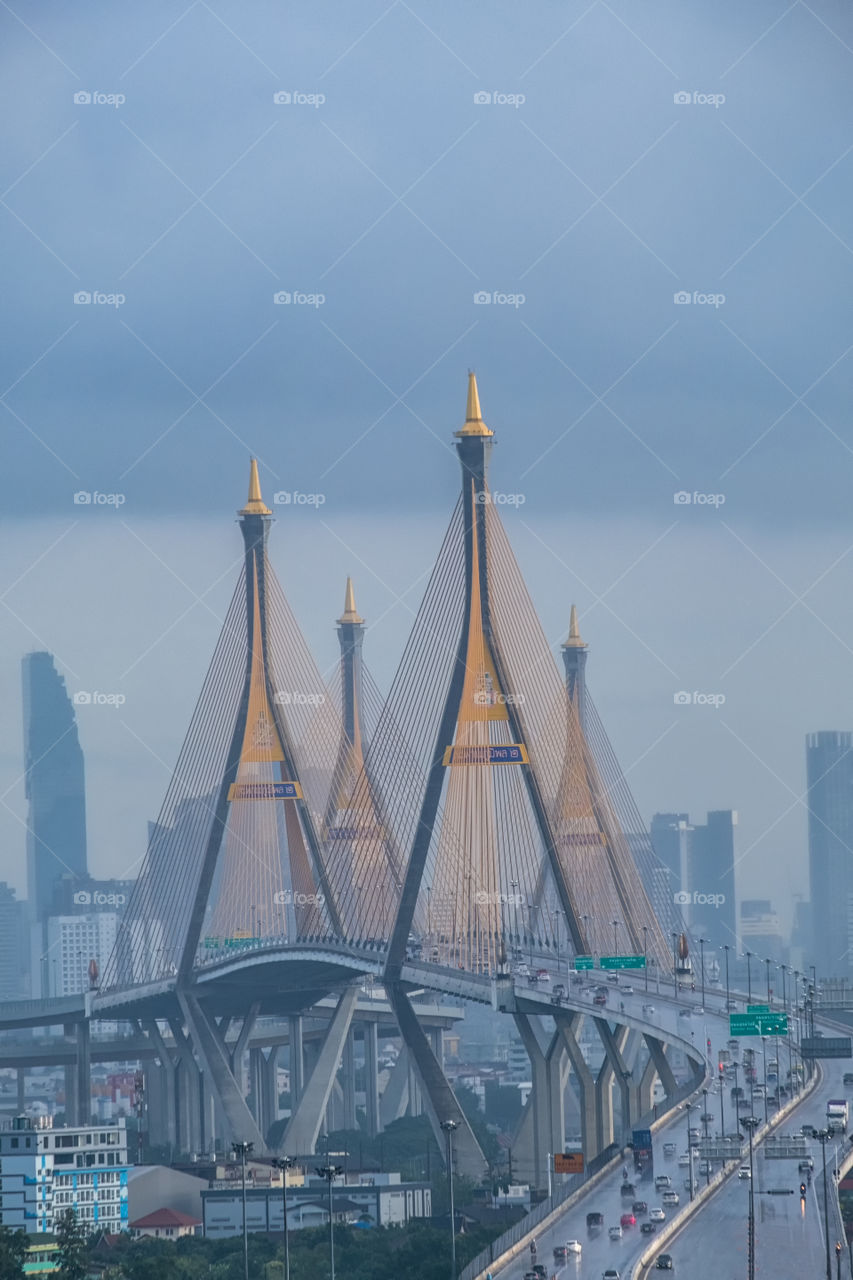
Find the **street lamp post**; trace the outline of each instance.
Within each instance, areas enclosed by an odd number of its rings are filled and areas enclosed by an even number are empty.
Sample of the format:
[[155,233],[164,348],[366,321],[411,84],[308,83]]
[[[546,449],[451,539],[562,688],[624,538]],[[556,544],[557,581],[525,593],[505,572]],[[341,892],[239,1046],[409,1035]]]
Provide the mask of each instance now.
[[731,1002],[730,995],[729,972],[729,957],[730,945],[724,943],[726,975],[726,1012],[729,1012]]
[[831,1280],[831,1272],[830,1251],[828,1229],[828,1195],[826,1161],[826,1144],[832,1135],[828,1129],[824,1129],[817,1132],[816,1136],[821,1143],[823,1162],[824,1231],[826,1254],[826,1280]]
[[721,1062],[719,1069],[720,1101],[721,1131],[721,1138],[725,1139],[724,1108],[724,1073]]
[[755,1116],[742,1118],[741,1123],[748,1131],[749,1146],[750,1178],[748,1216],[748,1280],[755,1280],[755,1232],[754,1189],[753,1138],[754,1129],[759,1125]]
[[674,930],[671,934],[673,941],[673,973],[674,995],[676,1000],[678,997],[677,970],[677,943],[679,935]]
[[618,936],[619,920],[613,920],[612,923],[614,931],[614,955],[618,955]]
[[765,958],[766,974],[767,996],[768,1007],[772,1009],[772,998],[770,980],[770,966],[771,962],[769,958]]
[[768,1122],[767,1080],[766,1038],[766,1036],[762,1036],[763,1064],[764,1088],[764,1112],[765,1126]]
[[648,926],[643,925],[643,949],[644,961],[645,983],[645,989],[648,993],[648,965],[647,944]]
[[688,1137],[687,1146],[687,1151],[689,1159],[689,1186],[690,1202],[694,1197],[694,1169],[692,1152],[692,1148],[690,1140],[690,1114],[695,1105],[687,1102],[685,1107],[687,1118]]
[[236,1141],[231,1143],[233,1153],[240,1157],[241,1165],[242,1207],[243,1235],[244,1280],[249,1280],[248,1251],[247,1209],[246,1188],[246,1160],[253,1150],[253,1143],[245,1141]]
[[748,976],[748,1002],[752,1003],[751,976],[751,963],[752,953],[747,950],[745,956],[747,960]]
[[701,984],[702,1007],[705,1008],[705,979],[704,956],[704,946],[709,940],[699,937],[700,949]]
[[334,1234],[333,1225],[333,1182],[343,1171],[342,1166],[332,1165],[319,1167],[315,1167],[318,1175],[327,1180],[329,1191],[329,1204],[328,1208],[329,1218],[330,1264],[330,1270],[331,1280],[335,1280]]
[[284,1261],[284,1280],[290,1280],[290,1269],[288,1223],[287,1188],[287,1171],[293,1164],[292,1158],[285,1155],[281,1157],[273,1157],[271,1161],[272,1166],[281,1171],[282,1187],[283,1221]]
[[450,1119],[441,1121],[440,1126],[446,1136],[446,1152],[449,1193],[451,1241],[451,1257],[450,1280],[457,1280],[456,1259],[455,1218],[453,1175],[453,1154],[452,1135],[458,1126],[456,1121]]
[[[708,1120],[709,1114],[707,1109],[708,1105],[708,1092],[707,1088],[702,1088],[704,1109],[702,1117],[703,1131],[703,1136],[707,1145],[709,1135],[708,1132]],[[705,1161],[705,1165],[706,1187],[710,1181],[710,1161],[706,1156]]]

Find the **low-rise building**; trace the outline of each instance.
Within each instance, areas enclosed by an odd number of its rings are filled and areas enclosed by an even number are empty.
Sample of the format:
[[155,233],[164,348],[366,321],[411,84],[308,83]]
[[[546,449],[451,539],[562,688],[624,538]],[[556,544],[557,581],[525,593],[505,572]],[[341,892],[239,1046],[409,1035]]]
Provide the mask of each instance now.
[[201,1219],[171,1208],[161,1208],[130,1223],[131,1234],[134,1238],[149,1237],[173,1240],[188,1235],[195,1235],[202,1224]]
[[71,1208],[89,1230],[120,1231],[127,1228],[127,1190],[128,1170],[127,1135],[124,1121],[112,1126],[84,1126],[55,1129],[39,1125],[29,1117],[17,1117],[7,1129],[0,1129],[0,1225],[34,1234],[52,1233],[62,1212]]

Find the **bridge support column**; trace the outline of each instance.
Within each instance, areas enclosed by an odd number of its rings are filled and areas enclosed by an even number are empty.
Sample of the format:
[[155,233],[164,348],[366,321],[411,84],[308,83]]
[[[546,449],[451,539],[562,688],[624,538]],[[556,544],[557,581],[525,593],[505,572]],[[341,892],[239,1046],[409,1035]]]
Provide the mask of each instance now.
[[303,1034],[303,1020],[301,1015],[289,1016],[289,1070],[291,1109],[294,1110],[304,1091],[304,1057]]
[[228,1140],[245,1140],[253,1142],[259,1155],[266,1150],[263,1136],[233,1075],[226,1051],[217,1037],[211,1030],[206,1015],[193,994],[178,987],[177,995],[200,1065],[221,1108],[229,1130]]
[[644,1038],[649,1051],[650,1059],[654,1064],[655,1071],[667,1097],[672,1097],[676,1092],[678,1087],[672,1069],[666,1056],[664,1044],[661,1040],[646,1033]]
[[[623,1055],[629,1036],[629,1028],[620,1025],[614,1033],[605,1020],[596,1018],[595,1023],[605,1051],[606,1059],[602,1066],[597,1084],[601,1088],[599,1101],[602,1108],[602,1119],[609,1128],[609,1142],[618,1140],[614,1124],[611,1083],[615,1079],[620,1096],[621,1128],[621,1146],[630,1138],[631,1121],[629,1072]],[[605,1140],[601,1147],[609,1145]]]
[[351,1027],[345,1041],[342,1057],[342,1068],[340,1076],[340,1081],[342,1092],[343,1114],[343,1128],[350,1130],[357,1128],[355,1087],[356,1083],[355,1062],[354,1028]]
[[143,1023],[143,1029],[148,1038],[155,1047],[160,1064],[157,1072],[158,1084],[154,1091],[160,1093],[159,1123],[152,1124],[152,1111],[149,1105],[149,1142],[154,1145],[166,1146],[171,1149],[178,1146],[178,1138],[176,1128],[175,1064],[164,1042],[156,1021],[150,1020]]
[[330,1021],[317,1060],[297,1105],[293,1107],[285,1135],[285,1148],[290,1152],[307,1155],[314,1152],[345,1041],[349,1032],[359,993],[359,987],[354,985],[344,989]]
[[577,1034],[583,1021],[583,1014],[574,1013],[567,1016],[556,1016],[557,1031],[563,1040],[577,1086],[577,1094],[580,1113],[581,1133],[585,1167],[599,1155],[601,1149],[598,1140],[596,1083],[584,1057],[577,1039]]
[[378,1077],[378,1024],[374,1021],[363,1023],[365,1094],[366,1126],[370,1136],[375,1136],[381,1131],[380,1103]]
[[193,1054],[190,1041],[185,1035],[178,1019],[174,1018],[169,1020],[178,1055],[178,1069],[176,1073],[176,1122],[177,1144],[180,1150],[190,1155],[199,1151],[201,1144],[200,1113],[200,1073]]
[[17,1109],[19,1114],[23,1114],[26,1107],[26,1072],[24,1068],[18,1068],[16,1073],[17,1095]]
[[646,1063],[636,1089],[636,1113],[637,1117],[645,1115],[652,1111],[653,1105],[653,1092],[654,1082],[657,1076],[657,1071],[653,1060],[650,1056]]
[[408,1092],[409,1072],[408,1053],[404,1043],[401,1047],[396,1063],[389,1073],[389,1078],[379,1101],[380,1131],[405,1114],[408,1103]]
[[457,1173],[480,1182],[486,1170],[485,1158],[467,1119],[446,1078],[434,1054],[428,1038],[418,1020],[407,995],[398,984],[390,982],[385,987],[405,1044],[415,1067],[425,1107],[441,1152],[446,1153],[445,1136],[440,1126],[444,1120],[455,1120],[457,1127],[453,1139]]
[[514,1019],[530,1061],[533,1087],[517,1130],[513,1145],[518,1159],[524,1160],[533,1170],[534,1184],[539,1188],[547,1187],[549,1179],[549,1155],[563,1150],[565,1130],[564,1095],[567,1067],[565,1044],[560,1035],[548,1036],[538,1018],[525,1014],[515,1014]]
[[267,1055],[261,1047],[250,1049],[250,1072],[251,1090],[255,1103],[254,1115],[258,1126],[262,1134],[266,1135],[277,1116],[277,1098],[275,1088],[277,1046],[272,1046]]

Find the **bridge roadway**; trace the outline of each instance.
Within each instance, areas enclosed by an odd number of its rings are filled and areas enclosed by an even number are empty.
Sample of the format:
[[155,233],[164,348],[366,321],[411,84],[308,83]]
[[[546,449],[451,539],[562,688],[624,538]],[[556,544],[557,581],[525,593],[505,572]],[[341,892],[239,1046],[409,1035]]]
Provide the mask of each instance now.
[[[621,1165],[602,1177],[549,1229],[537,1235],[537,1259],[562,1280],[599,1280],[606,1267],[615,1267],[623,1278],[655,1237],[640,1234],[641,1218],[615,1242],[606,1233],[630,1207],[631,1199],[621,1197],[622,1171]],[[671,990],[644,989],[644,979],[631,975],[612,987],[607,1010],[588,1006],[589,1014],[630,1021],[626,1014],[638,1002],[654,1005],[654,1014],[642,1017],[647,1024],[653,1017],[660,1037],[674,1044],[687,1038],[702,1050],[708,1037],[712,1040],[712,1069],[716,1075],[717,1053],[729,1040],[728,1017],[725,1011],[725,992],[716,987],[706,989],[704,1013],[699,1013],[700,994],[680,990],[676,1000]],[[677,1242],[687,1242],[677,1255],[676,1244],[666,1248],[680,1263],[680,1272],[694,1280],[720,1280],[746,1274],[746,1183],[735,1177],[680,1234]],[[687,1112],[681,1105],[659,1127],[653,1137],[654,1174],[668,1174],[683,1206],[689,1199],[689,1169],[678,1166],[677,1158],[664,1158],[663,1144],[675,1141],[678,1156],[687,1151]],[[782,1128],[789,1133],[806,1121],[818,1124],[825,1115],[826,1097],[838,1095],[844,1063],[826,1072],[825,1081]],[[800,1185],[795,1161],[768,1161],[767,1185]],[[491,1269],[494,1280],[520,1280],[532,1262],[526,1250],[520,1257]],[[789,1268],[787,1251],[780,1267],[763,1267],[764,1276],[809,1275],[814,1273],[815,1242],[805,1245],[812,1264],[804,1269]],[[661,1193],[655,1191],[653,1181],[635,1181],[629,1158],[625,1159],[635,1187],[635,1199],[645,1200],[650,1208],[661,1206]],[[572,1239],[581,1241],[582,1255],[571,1255],[564,1266],[554,1264],[553,1247]],[[606,1219],[602,1233],[589,1237],[586,1227],[586,1213],[600,1210]],[[726,1131],[732,1133],[735,1114],[727,1081],[723,1100]],[[719,1118],[719,1083],[708,1080],[708,1110]],[[785,1200],[795,1200],[794,1208],[799,1212],[799,1197],[757,1197],[775,1205],[781,1220]],[[581,989],[581,999],[590,1005],[589,987],[600,982],[601,974],[596,970]],[[718,1207],[725,1197],[730,1215],[722,1231]],[[691,1126],[700,1128],[701,1107],[690,1110]],[[695,1190],[705,1183],[694,1164]],[[760,1047],[760,1041],[742,1040],[744,1047]],[[680,1016],[685,1006],[695,1010],[689,1018]],[[763,1102],[755,1101],[756,1113],[763,1117]],[[634,994],[626,996],[620,988],[633,985]],[[725,1261],[732,1265],[721,1266],[721,1247],[725,1248]],[[708,1128],[712,1136],[720,1130],[718,1123]],[[763,1157],[756,1156],[756,1164],[764,1165]],[[696,1231],[696,1244],[689,1236]]]
[[[822,1203],[817,1194],[817,1185],[822,1175],[822,1154],[820,1142],[807,1143],[816,1168],[803,1210],[798,1189],[802,1179],[795,1160],[765,1159],[760,1149],[754,1154],[756,1238],[756,1272],[763,1277],[822,1277],[825,1273],[825,1250]],[[707,1209],[690,1220],[666,1249],[673,1257],[675,1274],[695,1280],[718,1280],[747,1275],[747,1240],[748,1182],[734,1177],[713,1197]],[[824,1060],[821,1065],[822,1079],[815,1091],[798,1107],[782,1130],[794,1134],[804,1122],[819,1128],[825,1126],[827,1099],[848,1096],[851,1088],[843,1086],[842,1075],[853,1066],[849,1060]],[[850,1146],[840,1137],[826,1147],[828,1178],[831,1183],[835,1150]],[[764,1194],[772,1188],[793,1188],[794,1195],[770,1196]],[[835,1273],[834,1236],[830,1217],[830,1250],[833,1277]],[[660,1275],[651,1267],[643,1276]],[[844,1262],[845,1273],[848,1265],[845,1247]],[[826,1034],[833,1034],[827,1025]]]

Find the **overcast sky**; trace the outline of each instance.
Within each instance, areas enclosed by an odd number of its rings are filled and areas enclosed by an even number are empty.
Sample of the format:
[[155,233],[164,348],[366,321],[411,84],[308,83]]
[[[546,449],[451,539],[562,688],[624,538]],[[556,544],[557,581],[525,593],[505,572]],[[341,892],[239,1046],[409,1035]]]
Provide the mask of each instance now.
[[[591,651],[589,682],[642,810],[738,808],[740,891],[774,898],[784,914],[805,886],[804,733],[853,726],[853,436],[849,410],[853,363],[853,17],[843,0],[683,2],[391,3],[90,3],[83,7],[15,0],[0,9],[3,340],[0,349],[3,466],[0,691],[7,712],[0,756],[0,874],[24,886],[19,662],[28,648],[50,648],[74,689],[123,692],[124,708],[81,708],[93,869],[120,875],[141,856],[233,588],[241,550],[233,512],[243,502],[249,454],[258,454],[265,493],[320,495],[322,503],[277,504],[271,557],[322,668],[332,664],[345,574],[354,574],[373,672],[387,689],[457,492],[452,436],[464,415],[466,368],[477,368],[485,418],[497,432],[492,485],[519,499],[503,511],[547,634],[558,645],[574,598]],[[723,706],[675,706],[679,689],[725,695]],[[121,502],[74,503],[74,494],[120,495]]]

